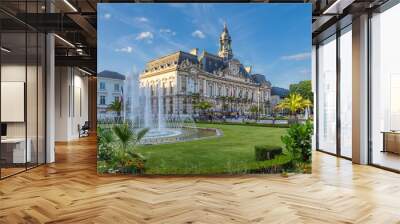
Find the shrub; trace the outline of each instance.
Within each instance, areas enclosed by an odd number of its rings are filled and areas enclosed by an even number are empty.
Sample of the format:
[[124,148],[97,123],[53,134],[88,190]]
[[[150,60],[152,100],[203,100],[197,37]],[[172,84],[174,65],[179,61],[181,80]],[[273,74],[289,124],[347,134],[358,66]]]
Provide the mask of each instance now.
[[133,128],[129,123],[124,123],[120,124],[114,124],[106,128],[98,127],[98,162],[98,172],[101,173],[107,172],[120,173],[144,173],[146,158],[136,151],[138,145],[143,136],[147,133],[148,129],[142,129],[136,133]]
[[111,159],[113,152],[112,142],[113,143],[115,139],[113,133],[109,130],[108,129],[98,128],[97,133],[99,134],[97,135],[98,141],[98,160],[101,161],[106,161]]
[[285,144],[287,153],[292,159],[294,163],[304,162],[308,163],[311,162],[311,157],[312,137],[313,127],[312,122],[308,121],[304,124],[295,124],[290,127],[287,131],[287,135],[281,137],[282,142]]
[[255,148],[255,159],[258,161],[263,161],[272,159],[277,155],[283,154],[282,153],[282,147],[278,146],[266,145],[256,145]]
[[250,122],[239,122],[237,123],[233,122],[215,121],[210,122],[206,121],[196,121],[196,123],[203,124],[216,124],[231,125],[248,126],[265,127],[283,128],[289,128],[289,124],[269,124]]
[[283,171],[287,165],[291,162],[291,158],[289,156],[282,154],[278,155],[274,158],[274,159],[262,161],[256,161],[245,163],[240,163],[235,165],[237,166],[232,167],[230,173],[234,174],[245,173],[279,173]]

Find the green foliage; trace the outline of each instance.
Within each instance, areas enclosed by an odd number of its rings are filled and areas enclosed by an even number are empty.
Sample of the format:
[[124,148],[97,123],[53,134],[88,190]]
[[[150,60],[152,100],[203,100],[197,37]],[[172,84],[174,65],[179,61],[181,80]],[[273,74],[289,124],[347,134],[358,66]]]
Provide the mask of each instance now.
[[296,93],[300,95],[304,98],[310,100],[311,102],[313,101],[313,97],[312,86],[311,80],[306,80],[304,81],[300,81],[299,83],[295,84],[291,84],[289,88],[289,93],[292,94]]
[[118,113],[119,116],[122,110],[122,102],[120,100],[116,100],[114,101],[108,106],[108,110],[110,111],[114,111]]
[[98,156],[99,163],[98,164],[98,170],[100,173],[105,172],[134,173],[143,173],[146,158],[136,151],[136,149],[138,144],[145,134],[147,133],[148,129],[141,130],[137,133],[134,132],[132,127],[127,123],[113,125],[110,129],[106,129],[98,128],[98,147],[99,151]]
[[286,145],[286,154],[290,156],[294,164],[305,163],[311,163],[311,157],[312,137],[313,127],[312,122],[308,120],[305,124],[295,124],[290,127],[287,131],[287,135],[281,137],[282,142]]
[[300,94],[294,93],[293,93],[283,100],[277,105],[275,109],[278,109],[289,110],[290,114],[291,115],[289,120],[287,121],[291,124],[292,123],[298,123],[298,119],[296,115],[305,109],[312,106],[312,102],[310,100],[303,98]]
[[276,155],[282,154],[282,147],[273,145],[256,145],[254,149],[255,151],[255,157],[256,161],[262,161],[269,160],[275,158]]
[[239,122],[233,122],[215,121],[211,121],[213,122],[207,121],[196,121],[197,124],[220,124],[229,125],[246,126],[264,127],[285,128],[289,128],[291,126],[288,124],[268,124],[264,123],[248,122],[241,123]]
[[282,155],[278,155],[272,159],[268,160],[260,161],[255,161],[247,163],[238,163],[230,168],[229,173],[235,174],[258,173],[275,173],[282,172],[284,167],[291,162],[291,160],[289,156],[281,154]]
[[229,105],[225,103],[222,105],[222,107],[223,111],[227,111],[229,109]]
[[299,112],[303,110],[308,107],[312,106],[312,104],[310,100],[303,98],[300,94],[294,93],[292,94],[291,94],[286,98],[280,102],[277,106],[278,109],[285,109],[289,110],[292,115],[296,115]]
[[191,93],[190,97],[191,95],[191,102],[193,105],[197,104],[200,98],[200,94],[198,93]]
[[249,109],[252,114],[257,114],[259,112],[259,108],[256,106],[254,105],[249,108],[251,109]]
[[112,144],[114,141],[114,137],[113,132],[108,129],[100,128],[99,127],[97,131],[98,139],[98,160],[102,161],[106,161],[111,159],[113,150]]
[[112,128],[113,131],[119,141],[118,142],[122,148],[123,150],[127,149],[129,144],[135,144],[134,139],[135,141],[135,134],[132,128],[131,129],[127,123],[124,123],[119,125],[114,125]]
[[98,173],[107,173],[109,168],[107,162],[103,160],[98,160],[97,165],[97,169]]
[[207,101],[201,101],[197,103],[194,106],[194,108],[201,110],[203,113],[207,110],[211,109],[213,106],[213,104]]

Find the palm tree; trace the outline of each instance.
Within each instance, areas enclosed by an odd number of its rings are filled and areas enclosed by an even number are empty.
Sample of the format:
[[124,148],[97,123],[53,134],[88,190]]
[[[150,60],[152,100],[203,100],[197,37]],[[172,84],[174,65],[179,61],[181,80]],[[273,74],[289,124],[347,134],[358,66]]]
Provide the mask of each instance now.
[[142,163],[145,159],[140,153],[136,152],[136,148],[140,141],[144,136],[147,133],[148,129],[143,129],[136,133],[134,131],[129,125],[126,121],[125,123],[113,126],[112,130],[116,138],[113,159],[112,164],[113,162],[117,168],[124,170],[121,172],[126,172],[125,169],[127,169],[129,165],[136,161]]
[[108,106],[108,110],[110,111],[114,111],[116,112],[118,117],[120,117],[122,109],[122,102],[120,100],[116,100],[114,101]]
[[297,124],[297,114],[304,110],[304,109],[309,107],[312,106],[312,102],[310,100],[303,98],[300,94],[296,93],[292,93],[286,98],[277,105],[276,108],[280,109],[284,109],[289,110],[289,113],[292,119],[294,118],[294,119]]

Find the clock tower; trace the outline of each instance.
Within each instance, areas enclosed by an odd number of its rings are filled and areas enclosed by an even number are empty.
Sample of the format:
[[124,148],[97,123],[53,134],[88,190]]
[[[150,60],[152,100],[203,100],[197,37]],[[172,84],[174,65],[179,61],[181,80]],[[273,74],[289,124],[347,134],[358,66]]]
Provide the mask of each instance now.
[[229,60],[233,58],[233,54],[231,46],[231,37],[230,37],[226,23],[225,22],[223,31],[220,36],[220,43],[218,55],[226,60]]

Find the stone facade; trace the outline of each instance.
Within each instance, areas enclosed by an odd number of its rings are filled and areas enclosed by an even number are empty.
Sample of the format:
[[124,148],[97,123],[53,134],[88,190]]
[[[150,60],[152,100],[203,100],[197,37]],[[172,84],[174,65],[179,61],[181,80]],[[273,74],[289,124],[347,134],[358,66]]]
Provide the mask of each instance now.
[[122,91],[125,79],[124,75],[115,72],[107,71],[101,71],[97,76],[97,110],[98,118],[101,119],[105,118],[109,118],[117,116],[117,113],[108,110],[109,105],[115,101],[120,101],[122,98]]
[[[241,114],[248,114],[251,106],[257,106],[262,114],[270,114],[270,109],[271,83],[266,80],[264,75],[251,73],[251,67],[246,67],[233,57],[231,45],[231,39],[226,24],[220,38],[220,46],[218,56],[204,51],[200,55],[197,48],[188,52],[179,51],[148,62],[144,71],[140,75],[140,86],[149,88],[154,99],[156,101],[158,94],[162,94],[165,114],[195,114],[199,112],[192,106],[199,101],[208,101],[212,103],[214,112],[233,112]],[[153,105],[158,105],[155,101]]]

